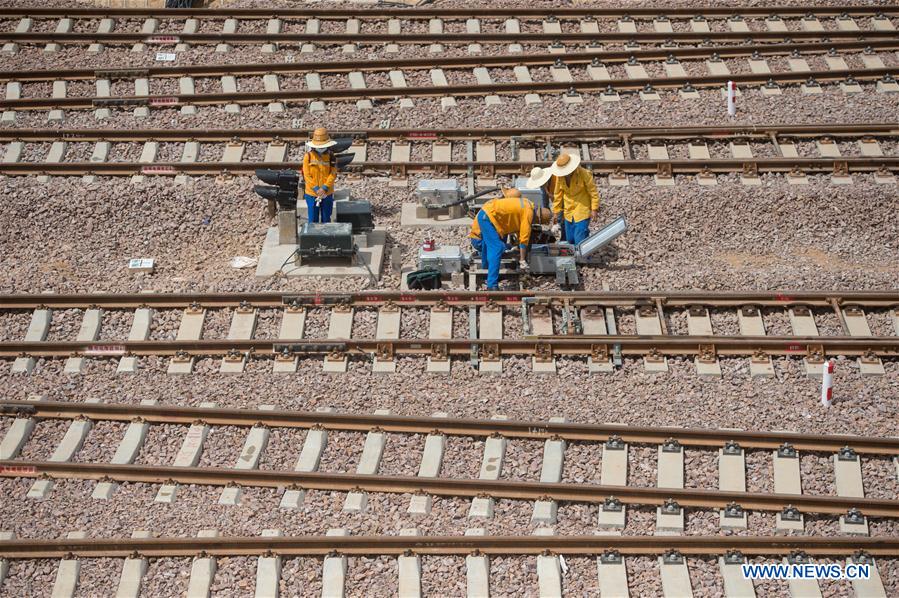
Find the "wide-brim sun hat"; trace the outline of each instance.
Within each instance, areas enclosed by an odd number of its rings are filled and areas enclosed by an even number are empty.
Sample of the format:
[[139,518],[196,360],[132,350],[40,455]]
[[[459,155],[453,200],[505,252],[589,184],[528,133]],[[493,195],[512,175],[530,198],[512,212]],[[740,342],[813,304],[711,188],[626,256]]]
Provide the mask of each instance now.
[[551,167],[556,176],[567,176],[576,170],[580,163],[580,156],[576,154],[561,153]]
[[543,186],[554,174],[551,167],[543,168],[536,166],[531,170],[530,175],[524,185],[529,189],[537,189]]
[[326,128],[321,127],[314,130],[312,139],[306,142],[306,145],[311,148],[320,149],[328,148],[337,144],[337,142],[331,139]]

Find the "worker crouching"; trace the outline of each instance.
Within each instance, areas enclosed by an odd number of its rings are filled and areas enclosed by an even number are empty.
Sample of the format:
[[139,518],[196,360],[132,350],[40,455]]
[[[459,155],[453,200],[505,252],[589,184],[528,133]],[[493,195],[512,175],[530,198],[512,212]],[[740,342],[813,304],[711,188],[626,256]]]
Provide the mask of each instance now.
[[481,254],[482,268],[487,269],[487,290],[498,290],[500,266],[503,254],[508,248],[503,238],[511,234],[517,234],[519,245],[520,270],[526,271],[528,267],[527,260],[527,252],[530,241],[531,227],[536,220],[540,225],[548,223],[552,214],[547,208],[536,208],[532,202],[523,198],[520,191],[516,189],[504,189],[504,197],[487,201],[477,215],[473,223],[470,235],[472,247]]
[[337,171],[336,159],[329,148],[336,145],[336,141],[332,140],[325,128],[317,128],[313,133],[313,138],[306,143],[309,150],[304,154],[302,171],[305,184],[304,197],[307,205],[309,222],[330,222],[333,208],[333,194]]
[[580,158],[576,155],[561,153],[551,168],[554,172],[555,178],[553,207],[554,219],[561,219],[564,230],[565,239],[572,244],[577,245],[588,237],[590,220],[597,220],[599,207],[599,196],[592,173],[579,166]]

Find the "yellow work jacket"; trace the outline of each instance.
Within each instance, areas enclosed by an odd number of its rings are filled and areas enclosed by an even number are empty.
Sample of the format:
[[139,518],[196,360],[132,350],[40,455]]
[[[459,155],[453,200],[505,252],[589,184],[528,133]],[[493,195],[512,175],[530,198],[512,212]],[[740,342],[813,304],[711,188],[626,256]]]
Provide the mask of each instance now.
[[577,222],[590,218],[591,212],[599,209],[599,196],[592,173],[579,166],[570,176],[570,183],[566,181],[566,177],[556,176],[555,180],[553,212],[563,214],[563,218],[570,222]]
[[337,174],[336,161],[330,152],[324,152],[320,154],[312,150],[304,153],[302,171],[305,184],[305,189],[303,193],[314,196],[319,189],[323,189],[329,194],[333,193],[335,180]]
[[[501,237],[517,232],[520,247],[526,247],[529,243],[534,214],[534,206],[532,202],[523,198],[505,197],[487,201],[482,209]],[[471,238],[481,238],[481,233],[477,218],[474,219],[470,235]]]

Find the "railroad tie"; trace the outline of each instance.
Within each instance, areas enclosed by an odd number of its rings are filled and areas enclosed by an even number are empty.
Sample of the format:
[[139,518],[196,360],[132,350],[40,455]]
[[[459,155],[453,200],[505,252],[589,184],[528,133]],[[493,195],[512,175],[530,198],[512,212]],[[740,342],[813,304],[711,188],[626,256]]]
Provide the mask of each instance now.
[[[444,30],[443,21],[438,18],[433,18],[429,20],[428,26],[430,35],[444,35]],[[443,45],[439,43],[432,43],[429,47],[429,53],[434,54],[438,54],[444,51]]]
[[[93,422],[88,419],[76,420],[71,421],[61,441],[48,460],[52,462],[69,462],[81,448],[93,426]],[[32,485],[27,494],[27,498],[39,500],[45,499],[54,486],[54,481],[49,478],[36,480]],[[87,402],[100,402],[94,399]]]
[[[549,554],[544,554],[536,556],[536,566],[538,581],[538,595],[542,598],[562,598],[563,594],[562,587],[562,570],[560,556]],[[550,536],[554,535],[554,531],[550,528],[538,528],[534,531],[534,535],[541,536]]]
[[[501,474],[507,441],[503,436],[490,436],[485,439],[484,448],[484,453],[478,479],[485,480],[498,480]],[[494,498],[487,496],[479,496],[472,499],[468,517],[492,518],[494,511]],[[503,415],[497,415],[490,419],[503,421],[509,419]]]
[[[202,336],[203,325],[205,320],[206,310],[201,307],[190,307],[184,311],[176,336],[176,340],[183,341],[199,340]],[[183,375],[192,373],[195,357],[188,355],[177,355],[170,360],[168,371],[168,375]]]
[[[319,73],[311,72],[306,74],[305,77],[306,84],[309,90],[314,91],[318,91],[322,90],[321,79]],[[309,109],[310,113],[317,113],[326,111],[326,106],[324,102],[320,100],[314,100],[309,103]]]
[[[186,598],[208,598],[210,595],[211,588],[217,569],[217,560],[213,557],[202,555],[198,555],[192,562]],[[216,538],[220,535],[217,529],[204,529],[199,531],[198,538]]]
[[[125,433],[111,460],[112,465],[128,465],[132,464],[143,447],[149,427],[149,423],[142,420],[131,422],[126,429]],[[108,500],[118,485],[114,482],[102,480],[97,483],[92,494],[92,499]],[[155,405],[157,401],[153,399],[142,399],[140,405]]]
[[[473,72],[478,85],[492,85],[493,81],[488,69],[484,67],[474,67]],[[501,98],[495,94],[490,94],[485,96],[485,103],[488,107],[502,104]]]
[[653,28],[656,33],[674,33],[674,31],[670,19],[665,16],[660,16],[653,19]]
[[[745,336],[766,336],[766,331],[763,318],[759,307],[754,305],[745,305],[737,309],[738,322],[740,335]],[[774,376],[774,370],[771,357],[763,353],[751,356],[750,363],[750,373],[752,377],[770,377]]]
[[[114,19],[106,17],[100,20],[97,30],[97,35],[105,35],[113,32],[115,25]],[[87,51],[90,53],[98,53],[104,50],[104,45],[101,43],[93,42],[89,46]]]
[[[605,317],[601,306],[583,306],[579,311],[579,317],[581,322],[584,335],[596,335],[603,336],[608,334]],[[607,373],[613,371],[613,366],[607,346],[604,352],[599,348],[592,354],[587,357],[587,365],[589,373]]]
[[[433,85],[438,88],[442,87],[446,87],[449,85],[447,79],[443,70],[439,68],[434,68],[429,70],[429,74]],[[455,98],[451,96],[444,96],[440,98],[441,107],[444,111],[457,106]]]
[[[50,164],[56,164],[61,163],[64,159],[69,144],[65,141],[54,141],[51,146],[44,160],[45,163]],[[37,178],[38,182],[44,183],[48,183],[51,179],[50,175],[39,175]]]
[[748,59],[749,68],[751,73],[756,74],[769,74],[772,72],[769,64],[766,59],[762,58],[759,54],[759,56],[753,56]]
[[876,560],[872,558],[865,558],[864,560],[856,555],[847,559],[846,564],[853,563],[866,563],[870,565],[870,577],[867,579],[853,579],[851,582],[855,594],[860,598],[887,598],[888,595],[886,591],[876,563]]
[[686,558],[675,549],[658,558],[662,588],[662,593],[664,598],[692,598],[693,594],[692,585],[688,568],[686,562]]
[[803,30],[811,32],[822,32],[826,30],[823,25],[818,18],[811,14],[805,16],[801,21],[801,23]]
[[[55,29],[55,33],[59,35],[68,34],[72,32],[73,24],[73,19],[66,17],[59,19],[59,20]],[[52,41],[44,46],[44,52],[49,53],[55,53],[61,50],[61,45]]]
[[742,567],[747,561],[746,557],[737,552],[718,557],[719,570],[723,580],[725,598],[755,598],[756,595],[753,580],[743,576]]
[[[232,18],[227,18],[223,23],[222,34],[226,36],[236,34],[238,23],[236,19]],[[230,52],[232,48],[230,44],[224,43],[220,43],[216,45],[215,52],[218,53],[225,53]]]
[[[713,330],[709,312],[707,307],[702,305],[695,305],[688,308],[686,312],[688,335],[695,336],[713,336]],[[704,355],[700,349],[701,354],[695,357],[694,360],[698,375],[720,378],[722,374],[719,360],[711,347]]]
[[[635,310],[635,322],[637,334],[642,335],[659,336],[663,334],[662,331],[661,320],[664,316],[654,306],[648,305],[638,306]],[[656,354],[651,354],[643,357],[644,368],[647,373],[651,373],[668,372],[668,368],[667,357]]]
[[[258,469],[259,460],[268,443],[270,432],[268,427],[256,425],[250,429],[241,452],[233,467],[238,470],[251,470]],[[242,495],[242,488],[238,486],[230,486],[223,489],[217,504],[231,506],[240,504]],[[274,410],[274,405],[261,405],[260,410]]]
[[[489,557],[483,554],[471,554],[466,556],[466,594],[468,598],[484,598],[489,596],[489,586],[490,568]],[[485,536],[485,528],[470,528],[465,531],[465,536]]]
[[[192,164],[196,162],[198,155],[199,157],[200,147],[199,142],[193,141],[188,141],[184,143],[180,160],[180,164]],[[185,185],[192,179],[189,175],[181,173],[175,176],[174,181],[175,185]]]
[[[182,30],[182,33],[186,35],[192,35],[197,33],[199,29],[199,23],[198,19],[193,18],[189,18],[185,20]],[[179,41],[175,47],[175,52],[185,52],[190,48],[189,44]]]
[[[330,314],[329,326],[327,338],[330,340],[338,341],[352,338],[353,314],[355,310],[351,307],[340,307],[331,309]],[[348,365],[348,356],[343,352],[336,352],[326,356],[323,365],[323,371],[330,373],[346,373]]]
[[[111,97],[111,83],[109,79],[98,78],[95,83],[96,91],[97,98],[107,98]],[[111,109],[102,107],[96,109],[94,112],[96,120],[101,120],[111,117]]]
[[[149,337],[151,324],[154,313],[153,308],[141,307],[135,310],[130,331],[128,337],[128,342],[139,341],[146,341]],[[117,373],[133,373],[137,371],[138,367],[138,357],[127,355],[120,359],[117,369]],[[105,160],[105,156],[101,159]],[[108,154],[108,147],[106,151]]]
[[476,179],[477,186],[481,188],[496,187],[495,169],[496,155],[496,143],[488,139],[484,139],[479,141],[475,144],[476,160],[479,164],[481,170]]
[[[819,334],[811,309],[805,306],[795,306],[788,309],[788,314],[793,334],[799,336],[808,336],[817,337]],[[822,375],[821,370],[823,355],[814,355],[808,354],[803,359],[803,363],[806,371],[806,375],[810,377],[819,377]]]
[[[671,159],[666,145],[663,141],[657,140],[650,140],[647,144],[648,157],[651,160],[659,162],[665,162]],[[654,182],[656,186],[673,186],[675,182],[673,175],[670,169],[666,170],[659,169],[654,176]]]
[[[544,442],[543,459],[541,468],[540,483],[561,483],[564,463],[564,452],[567,445],[565,440],[561,438],[550,438]],[[532,523],[540,523],[554,525],[557,521],[558,504],[553,500],[539,500],[535,502],[531,519]],[[566,419],[562,417],[554,417],[548,420],[552,423],[565,423]]]
[[[328,431],[320,427],[315,427],[307,431],[302,450],[294,467],[294,471],[303,472],[314,472],[318,470],[322,455],[327,444]],[[296,509],[303,503],[305,496],[305,491],[298,488],[287,488],[282,496],[279,507],[283,509]],[[324,407],[315,410],[320,413],[334,413],[334,408]]]
[[633,34],[637,32],[636,23],[631,17],[625,16],[617,21],[617,26],[619,33],[629,34]]
[[[377,475],[386,442],[386,433],[379,430],[371,430],[366,435],[361,456],[356,468],[356,475]],[[365,511],[367,504],[367,495],[361,491],[351,491],[346,497],[343,509],[346,512],[360,513]],[[390,410],[384,409],[375,410],[375,415],[390,415]]]
[[[738,443],[728,441],[722,449],[718,449],[718,487],[720,491],[746,493],[745,451]],[[734,505],[719,511],[719,526],[723,529],[748,529],[748,514],[738,505]]]
[[[792,598],[821,598],[822,596],[820,587],[817,579],[789,579],[788,582],[789,591]],[[809,563],[810,558],[800,553],[795,553],[783,559],[783,563],[789,565]]]
[[406,187],[408,184],[405,169],[402,165],[409,163],[411,158],[411,144],[405,140],[399,140],[391,143],[390,154],[390,161],[392,165],[397,165],[394,169],[388,182],[388,186],[393,187]]
[[[258,310],[252,307],[245,307],[241,306],[234,310],[227,338],[229,340],[249,340],[253,338],[256,329]],[[219,369],[220,373],[227,373],[234,374],[243,372],[248,358],[247,353],[239,352],[227,355],[223,358]]]
[[[518,65],[513,68],[513,72],[518,82],[526,84],[533,83],[533,79],[527,66],[523,65]],[[538,105],[542,103],[539,94],[533,93],[527,93],[525,96],[525,105],[527,106]]]
[[[677,440],[670,439],[658,447],[657,488],[684,489],[684,448]],[[663,506],[657,507],[656,528],[655,535],[661,536],[680,535],[684,530],[684,508],[672,500]]]
[[16,417],[4,436],[2,442],[0,442],[0,460],[10,460],[16,458],[19,454],[30,436],[35,426],[35,419],[31,417]]
[[[420,598],[421,594],[421,558],[416,554],[405,554],[397,557],[398,575],[398,598]],[[405,528],[400,530],[400,536],[417,536],[421,535],[417,528]]]
[[[318,35],[320,32],[320,20],[315,18],[311,19],[308,19],[305,24],[305,35]],[[315,43],[303,43],[300,52],[304,54],[314,53],[316,49]]]
[[[39,308],[34,311],[24,338],[24,342],[42,342],[46,340],[49,330],[52,318],[52,310],[47,308]],[[15,374],[19,373],[30,374],[36,363],[35,358],[28,356],[20,356],[15,359],[11,369],[11,373]]]
[[[389,71],[388,75],[392,87],[399,89],[408,87],[403,71],[395,69]],[[412,99],[407,97],[401,97],[399,100],[399,107],[404,109],[407,108],[414,108],[414,103]]]
[[[865,495],[861,469],[860,456],[849,447],[845,447],[832,457],[834,468],[835,483],[837,495],[843,497],[864,498]],[[840,533],[858,535],[869,535],[867,517],[860,513],[854,513],[850,510],[848,514],[840,516]]]
[[[494,306],[486,305],[478,308],[478,322],[479,338],[483,340],[501,340],[503,337],[503,310],[501,306]],[[481,351],[479,363],[479,373],[483,374],[492,373],[501,373],[503,368],[501,355],[489,355],[485,345],[481,345]]]
[[[28,33],[31,29],[33,22],[32,18],[24,17],[19,20],[15,29],[15,33]],[[13,42],[8,42],[3,45],[2,52],[11,54],[15,54],[19,49],[19,45]]]
[[[400,329],[402,312],[402,308],[395,305],[382,306],[378,311],[376,329],[376,339],[379,341],[386,341],[385,346],[400,338]],[[372,371],[375,373],[395,373],[396,369],[396,360],[391,350],[383,353],[380,350],[373,360]]]
[[[600,484],[604,486],[627,486],[629,448],[627,444],[617,437],[611,437],[602,445]],[[617,500],[609,499],[599,506],[598,521],[599,535],[620,535],[626,521],[626,505]],[[611,565],[621,565],[623,570],[624,564],[623,559],[607,559],[604,563]]]
[[[85,342],[96,341],[100,332],[103,315],[103,309],[90,308],[84,311],[81,325],[76,337],[76,341]],[[64,372],[67,374],[81,374],[83,370],[85,358],[82,356],[72,356],[67,359],[64,366]]]
[[[171,466],[178,467],[196,467],[200,459],[204,443],[209,431],[209,426],[205,421],[199,420],[189,427],[181,446]],[[176,498],[177,486],[174,482],[162,484],[155,498],[155,502],[172,503]],[[205,402],[199,405],[204,408],[215,408],[215,403]]]
[[[278,340],[298,340],[303,338],[306,316],[306,309],[302,307],[286,306],[282,313],[282,317],[278,335]],[[297,355],[290,353],[285,353],[276,356],[273,365],[273,373],[295,373],[297,370],[299,359]]]
[[[263,83],[264,91],[270,93],[277,93],[280,91],[280,87],[277,75],[272,73],[270,73],[263,76]],[[284,104],[281,102],[272,102],[268,104],[268,111],[271,113],[279,113],[284,111]]]
[[[323,561],[322,582],[322,598],[345,598],[345,593],[347,569],[347,556],[339,554],[338,555],[325,557]],[[327,530],[326,535],[332,537],[348,535],[347,530],[342,528],[333,528]]]
[[[255,598],[274,598],[278,596],[280,592],[280,584],[282,568],[282,560],[279,555],[259,556],[257,562],[255,586],[254,594]],[[278,529],[263,529],[262,533],[262,537],[281,537],[283,534]]]
[[[179,95],[196,95],[196,90],[193,77],[187,76],[183,76],[179,78]],[[181,115],[195,115],[197,112],[197,106],[189,104],[181,105],[180,112]]]
[[[139,598],[142,580],[148,569],[148,559],[140,555],[135,555],[125,559],[116,592],[116,598]],[[135,539],[142,539],[151,538],[152,534],[148,531],[144,530],[136,530],[132,532],[131,537]]]
[[[282,29],[282,21],[277,18],[272,18],[267,21],[266,32],[267,35],[277,35],[281,33]],[[279,49],[279,45],[276,43],[267,43],[262,46],[261,52],[268,54],[274,53]]]
[[[428,338],[433,341],[450,340],[453,335],[453,308],[448,306],[435,306],[430,309],[429,318],[429,333]],[[426,371],[430,373],[442,373],[449,374],[451,367],[451,361],[448,355],[432,351],[432,354],[428,356],[427,360]]]
[[[621,162],[625,161],[624,147],[616,141],[603,144],[603,159],[607,161],[617,161]],[[610,186],[629,186],[629,179],[626,173],[622,172],[611,172],[608,177],[608,182]]]
[[[858,306],[843,306],[839,308],[848,330],[849,335],[859,337],[871,337],[872,335],[865,313],[862,307]],[[857,359],[860,374],[863,376],[877,376],[885,374],[885,370],[881,359],[875,356],[862,356]]]
[[596,558],[597,566],[597,573],[599,582],[600,596],[607,596],[625,598],[629,598],[629,592],[627,580],[627,572],[624,557],[616,551],[609,551]]
[[[439,433],[431,433],[426,438],[418,473],[418,477],[427,478],[438,478],[441,468],[446,444],[446,435]],[[411,499],[407,512],[414,515],[426,515],[430,514],[432,503],[432,497],[427,494],[414,494]],[[447,413],[437,412],[431,417],[444,418],[448,417]]]
[[[479,35],[482,31],[480,19],[470,18],[466,20],[466,33],[472,35]],[[482,47],[480,43],[470,43],[468,46],[468,54],[476,54],[482,52]]]
[[[550,337],[554,335],[553,324],[553,314],[552,309],[547,306],[539,306],[531,305],[528,307],[531,329],[531,333],[536,336]],[[532,369],[534,373],[547,374],[555,374],[557,371],[555,356],[538,355],[532,356]]]
[[[362,90],[366,89],[366,84],[363,72],[361,71],[350,71],[348,74],[349,83],[351,88],[357,90]],[[373,106],[371,99],[361,99],[356,101],[357,110],[371,110]]]
[[[51,594],[51,598],[72,598],[75,594],[79,582],[81,561],[76,557],[71,558],[65,558],[61,560],[58,568]],[[73,540],[86,538],[87,534],[83,531],[72,531],[67,534],[67,539]]]
[[[233,75],[226,75],[221,77],[222,93],[235,95],[238,93],[238,89],[236,79]],[[232,102],[225,105],[225,113],[236,114],[240,112],[240,105]]]
[[[149,80],[143,77],[139,77],[134,80],[135,91],[134,95],[140,97],[146,97],[150,96],[149,84]],[[135,118],[145,118],[149,117],[149,106],[135,106],[133,113]]]
[[[21,83],[16,81],[10,81],[6,83],[6,94],[5,96],[7,100],[17,100],[21,98]],[[14,123],[16,118],[16,112],[13,110],[5,110],[0,117],[0,122],[8,124]],[[5,163],[9,161],[7,158],[4,158]]]
[[[800,455],[798,449],[785,442],[781,447],[772,451],[774,494],[785,494],[798,495],[802,494]],[[787,508],[776,514],[776,530],[784,532],[802,532],[804,528],[804,515],[796,509]]]
[[[0,586],[1,588],[9,569],[9,560],[5,558],[0,558]],[[0,541],[6,541],[15,539],[15,533],[10,531],[0,531]]]
[[[354,36],[360,34],[360,20],[356,18],[351,18],[346,20],[345,25],[345,31],[348,36]],[[355,43],[351,43],[343,44],[342,48],[342,52],[346,54],[355,53],[358,49]]]

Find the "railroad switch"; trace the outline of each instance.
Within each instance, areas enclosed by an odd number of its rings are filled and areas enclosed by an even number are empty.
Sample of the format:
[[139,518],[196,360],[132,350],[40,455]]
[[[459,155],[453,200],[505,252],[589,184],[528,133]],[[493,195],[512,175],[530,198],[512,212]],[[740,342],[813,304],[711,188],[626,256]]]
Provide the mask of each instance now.
[[677,550],[672,549],[665,552],[662,558],[664,564],[675,565],[684,564],[685,560],[683,555]]
[[785,442],[778,448],[777,453],[778,457],[783,458],[798,458],[798,453],[794,446],[790,444]]

